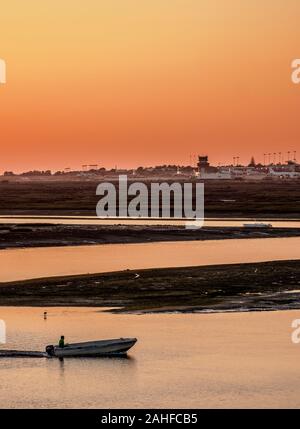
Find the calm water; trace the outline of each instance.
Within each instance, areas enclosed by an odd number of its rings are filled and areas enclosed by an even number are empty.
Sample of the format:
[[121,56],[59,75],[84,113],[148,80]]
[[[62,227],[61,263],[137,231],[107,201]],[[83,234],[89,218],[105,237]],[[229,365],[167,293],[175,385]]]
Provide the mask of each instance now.
[[151,268],[190,266],[254,262],[293,259],[300,259],[300,237],[294,238],[244,239],[219,240],[136,244],[119,244],[87,246],[78,246],[0,250],[0,281],[20,280],[24,279],[75,274],[107,272],[117,270]]
[[[185,220],[159,219],[125,219],[119,218],[101,219],[94,216],[43,216],[39,215],[33,216],[8,216],[0,215],[0,223],[20,223],[18,224],[37,223],[64,224],[67,225],[154,225],[160,225],[181,226],[185,224]],[[205,219],[204,226],[211,227],[238,227],[243,226],[244,223],[254,222],[254,220],[249,218],[241,219],[235,219],[212,218],[210,219]],[[258,220],[258,222],[264,222],[271,223],[275,227],[279,227],[300,228],[300,220],[294,219],[289,220],[285,219],[269,219],[267,220]]]
[[46,344],[55,342],[63,332],[70,342],[83,340],[127,336],[137,336],[139,341],[131,351],[129,359],[66,359],[62,362],[56,359],[0,359],[0,407],[50,408],[61,407],[250,407],[300,407],[300,344],[296,345],[291,342],[291,321],[300,317],[300,311],[227,314],[210,314],[114,315],[102,312],[98,309],[50,308],[48,320],[43,320],[43,308],[0,308],[0,318],[6,321],[8,333],[8,343],[0,348],[42,349]]

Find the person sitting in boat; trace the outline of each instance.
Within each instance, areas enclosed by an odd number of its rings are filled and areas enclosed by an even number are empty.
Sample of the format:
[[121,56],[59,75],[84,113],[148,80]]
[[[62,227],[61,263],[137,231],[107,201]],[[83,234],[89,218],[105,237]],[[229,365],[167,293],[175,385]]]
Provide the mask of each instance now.
[[59,341],[59,348],[64,348],[65,346],[65,342],[64,341],[65,337],[62,335]]

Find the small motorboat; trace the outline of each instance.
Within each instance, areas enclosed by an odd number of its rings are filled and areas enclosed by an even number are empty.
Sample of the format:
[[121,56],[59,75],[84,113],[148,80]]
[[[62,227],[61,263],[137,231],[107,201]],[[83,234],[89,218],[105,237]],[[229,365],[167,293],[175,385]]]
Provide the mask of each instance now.
[[79,343],[67,344],[63,347],[56,346],[50,345],[46,347],[46,353],[50,356],[63,358],[64,357],[96,357],[117,356],[121,356],[126,354],[129,349],[133,347],[137,340],[136,338],[121,338],[117,339],[113,339],[96,341],[92,341]]
[[261,223],[255,222],[257,223],[246,223],[242,225],[246,228],[272,228],[272,224],[268,223]]

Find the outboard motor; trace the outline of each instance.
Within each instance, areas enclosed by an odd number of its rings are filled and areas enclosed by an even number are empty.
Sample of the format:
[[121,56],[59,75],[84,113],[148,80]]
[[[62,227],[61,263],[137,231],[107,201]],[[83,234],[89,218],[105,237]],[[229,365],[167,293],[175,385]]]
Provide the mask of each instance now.
[[53,345],[50,345],[46,346],[46,353],[50,356],[52,357],[55,356],[55,349]]

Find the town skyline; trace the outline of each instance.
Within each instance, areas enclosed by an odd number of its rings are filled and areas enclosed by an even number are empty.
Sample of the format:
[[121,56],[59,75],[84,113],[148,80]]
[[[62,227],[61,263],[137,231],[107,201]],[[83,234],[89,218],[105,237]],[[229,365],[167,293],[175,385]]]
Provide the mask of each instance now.
[[296,165],[297,171],[300,170],[297,160],[297,151],[286,151],[288,152],[268,153],[263,153],[263,162],[257,160],[257,159],[253,154],[248,162],[241,162],[240,156],[232,156],[232,162],[228,164],[219,162],[215,162],[211,163],[211,159],[206,155],[190,155],[190,162],[186,164],[180,163],[165,163],[167,164],[160,163],[153,165],[140,165],[133,168],[127,167],[120,168],[117,164],[109,168],[97,163],[91,164],[83,164],[77,168],[67,167],[58,170],[52,169],[38,169],[19,171],[7,170],[0,173],[0,175],[7,176],[20,176],[24,175],[33,176],[37,176],[40,174],[45,176],[76,173],[103,172],[132,172],[133,174],[144,171],[145,172],[149,172],[177,169],[177,175],[181,172],[189,173],[190,172],[200,170],[200,164],[204,159],[204,163],[216,169],[245,169],[254,167],[257,169],[267,169],[271,167],[278,167],[280,172],[280,167]]

